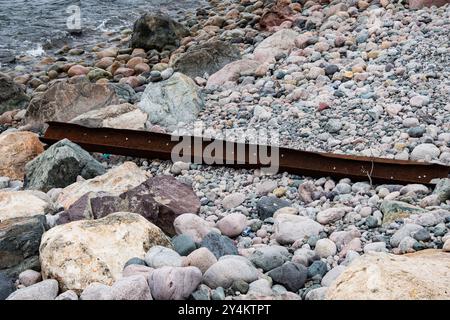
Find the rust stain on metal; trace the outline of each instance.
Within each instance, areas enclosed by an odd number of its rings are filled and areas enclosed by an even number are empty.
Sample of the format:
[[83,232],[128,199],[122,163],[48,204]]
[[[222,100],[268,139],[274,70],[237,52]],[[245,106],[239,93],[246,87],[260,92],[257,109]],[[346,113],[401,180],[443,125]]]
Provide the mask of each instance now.
[[[340,178],[346,177],[356,181],[367,180],[382,183],[415,183],[430,184],[433,179],[440,178],[448,178],[450,167],[437,164],[409,161],[314,152],[305,151],[272,146],[267,146],[237,143],[227,141],[228,148],[225,147],[225,141],[217,140],[205,141],[202,137],[184,136],[180,137],[189,140],[192,147],[188,153],[191,163],[205,163],[205,158],[201,156],[206,147],[213,143],[224,146],[217,154],[211,154],[217,158],[221,158],[223,162],[215,164],[250,169],[265,167],[259,159],[259,148],[266,148],[268,155],[275,151],[279,153],[279,171],[302,175],[317,176],[330,176]],[[174,148],[181,140],[175,140],[168,134],[133,130],[106,128],[89,128],[75,124],[56,122],[48,122],[49,126],[41,140],[43,142],[49,145],[66,138],[79,145],[88,151],[152,159],[171,160]],[[199,151],[195,146],[201,146]]]

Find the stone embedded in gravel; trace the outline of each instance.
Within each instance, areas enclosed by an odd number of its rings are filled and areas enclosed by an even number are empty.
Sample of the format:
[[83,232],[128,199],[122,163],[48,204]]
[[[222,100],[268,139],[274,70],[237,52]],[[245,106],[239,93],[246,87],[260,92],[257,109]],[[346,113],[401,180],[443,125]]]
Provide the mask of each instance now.
[[148,173],[142,170],[133,162],[124,162],[123,164],[108,171],[104,174],[88,180],[78,181],[63,189],[58,198],[58,203],[62,205],[66,210],[75,202],[88,192],[98,192],[100,191],[107,192],[113,195],[118,196],[124,192],[137,186],[148,179]]
[[25,168],[26,176],[24,186],[29,189],[37,189],[46,192],[53,188],[63,188],[77,181],[77,177],[81,176],[85,179],[90,179],[105,173],[105,169],[102,164],[97,161],[87,152],[77,145],[66,139],[59,141],[28,163]]
[[253,53],[256,60],[260,63],[270,62],[274,62],[276,56],[283,53],[287,53],[294,48],[295,48],[296,44],[295,40],[300,35],[296,31],[289,29],[283,29],[278,31],[267,38],[257,45]]
[[245,194],[237,192],[226,196],[224,198],[222,201],[222,204],[225,209],[230,209],[234,208],[238,206],[244,202],[246,198]]
[[178,46],[181,39],[189,35],[189,30],[182,24],[172,19],[168,15],[148,13],[143,15],[135,22],[131,39],[131,48],[141,48],[147,51],[152,49],[163,50],[165,46]]
[[310,290],[307,294],[306,293],[305,300],[325,300],[326,293],[328,289],[327,287],[321,287]]
[[39,248],[42,236],[45,233],[46,223],[44,215],[36,215],[36,216],[2,220],[0,223],[0,250],[2,258],[0,260],[0,273],[3,273],[7,276],[15,277],[23,271],[32,268],[34,269],[39,268]]
[[450,271],[450,255],[439,250],[423,250],[416,253],[405,255],[398,255],[376,252],[371,252],[354,261],[333,283],[327,292],[327,298],[332,300],[365,299],[387,300],[448,299],[448,289],[450,285],[450,279],[447,275]]
[[[55,227],[46,232],[43,236],[40,248],[40,257],[43,279],[53,277],[58,279],[62,290],[71,289],[78,293],[87,287],[91,282],[98,282],[110,285],[116,280],[121,278],[124,265],[130,258],[137,257],[143,258],[146,252],[155,245],[170,247],[170,239],[157,227],[138,214],[123,212],[118,212],[97,220],[85,220],[77,221]],[[82,265],[77,262],[84,261]]]
[[417,207],[404,202],[392,200],[384,200],[381,205],[380,209],[383,214],[383,219],[382,223],[387,224],[395,221],[396,220],[408,217],[413,214],[420,214],[426,211],[421,208]]
[[67,290],[56,297],[55,300],[75,300],[73,301],[79,300],[79,298],[77,294],[73,291],[71,290]]
[[271,282],[264,278],[262,278],[257,280],[250,283],[249,286],[248,294],[252,294],[256,296],[269,296],[273,295],[272,287]]
[[191,78],[176,71],[169,79],[159,82],[155,82],[148,85],[145,90],[139,103],[139,108],[149,115],[149,120],[152,124],[156,124],[173,129],[179,122],[187,123],[196,120],[198,113],[203,109],[204,105],[202,94],[199,90],[199,88]]
[[333,282],[346,268],[346,267],[342,265],[337,265],[339,266],[334,267],[323,276],[321,283],[322,286],[326,287],[330,286]]
[[416,95],[410,99],[410,105],[414,107],[420,107],[424,106],[428,104],[430,100],[428,97],[420,95]]
[[59,289],[57,281],[53,279],[49,279],[43,281],[24,288],[18,290],[9,295],[6,300],[53,300],[57,297]]
[[24,131],[14,131],[10,132],[5,132],[0,134],[0,154],[2,155],[0,158],[0,176],[6,176],[13,179],[23,180],[25,172],[25,167],[27,163],[44,151],[43,146],[38,137],[35,133]]
[[275,218],[274,233],[275,239],[281,244],[290,244],[298,240],[302,240],[309,237],[316,235],[316,236],[323,230],[323,226],[311,219],[307,217],[287,214],[280,214]]
[[174,221],[174,226],[175,230],[178,235],[184,234],[189,236],[197,243],[201,242],[204,237],[213,230],[213,226],[210,222],[206,221],[197,215],[190,213],[186,213],[177,217]]
[[189,170],[190,166],[190,164],[185,162],[179,161],[178,161],[174,163],[173,164],[170,170],[171,172],[172,173],[176,175],[181,174],[182,171],[185,170]]
[[319,212],[316,217],[316,220],[320,223],[324,225],[331,223],[332,223],[343,218],[346,214],[347,213],[351,211],[353,209],[350,207],[333,207],[335,208],[330,208]]
[[382,242],[375,242],[369,243],[364,246],[364,253],[373,252],[388,252],[387,248],[386,247],[386,243],[381,241]]
[[248,59],[242,59],[230,63],[226,65],[221,69],[209,77],[207,82],[206,87],[209,88],[216,86],[221,86],[233,82],[237,82],[237,81],[242,73],[252,74],[256,72],[256,70],[260,65],[260,63],[256,61]]
[[191,237],[187,235],[183,234],[182,235],[178,235],[174,237],[173,237],[171,241],[175,251],[182,256],[186,256],[188,255],[195,250],[196,250],[196,246],[195,243]]
[[205,73],[211,75],[223,68],[226,65],[240,58],[240,50],[234,45],[226,41],[212,40],[199,45],[193,45],[189,47],[189,50],[177,57],[173,63],[173,68],[177,71],[187,75],[193,79],[196,77],[203,77]]
[[82,292],[80,296],[80,300],[112,300],[112,291],[110,286],[101,283],[95,282],[93,282],[88,285]]
[[263,196],[265,197],[262,197],[257,201],[256,208],[258,212],[259,217],[263,220],[273,216],[274,213],[279,209],[283,207],[287,207],[291,206],[291,202],[290,202],[286,200],[275,197],[267,196]]
[[332,241],[328,239],[324,238],[325,239],[320,239],[316,242],[315,249],[315,253],[321,258],[327,258],[327,257],[335,255],[337,251],[336,244]]
[[217,262],[217,259],[213,253],[208,249],[204,247],[203,247],[194,251],[187,256],[183,261],[183,266],[192,266],[196,267],[201,270],[202,273],[205,273],[209,268],[210,267]]
[[289,251],[285,247],[281,246],[273,245],[275,246],[265,246],[259,247],[249,256],[249,260],[257,267],[263,269],[264,272],[267,272],[275,268],[280,266],[284,263],[289,260],[290,256]]
[[4,300],[12,293],[16,290],[13,279],[9,277],[1,272],[0,273],[0,301],[3,300]]
[[326,274],[328,270],[326,262],[325,262],[321,260],[315,260],[308,268],[308,278],[313,279],[317,277],[322,277]]
[[37,283],[38,281],[39,283],[42,279],[41,273],[34,270],[28,269],[30,270],[26,270],[20,273],[18,278],[20,283],[26,287],[30,286]]
[[165,266],[180,267],[182,264],[182,257],[175,251],[169,248],[163,247],[158,245],[153,247],[145,254],[145,261],[148,266],[154,268],[159,268]]
[[290,291],[295,292],[302,288],[306,280],[308,272],[308,269],[303,265],[291,262],[286,262],[285,264],[272,270],[268,274],[268,276],[271,277],[274,282],[282,285],[286,287]]
[[247,224],[247,217],[241,213],[231,213],[218,221],[216,225],[223,235],[233,238],[241,234],[245,228]]
[[281,208],[274,212],[273,218],[275,218],[279,215],[285,214],[292,215],[297,215],[299,211],[298,210],[297,208],[289,207],[285,207]]
[[202,281],[202,273],[197,267],[163,267],[155,270],[151,275],[149,279],[150,286],[150,290],[155,300],[180,300],[187,299]]
[[242,256],[231,256],[223,256],[203,274],[203,282],[211,288],[215,289],[216,287],[228,288],[232,285],[234,281],[241,280],[250,283],[258,279],[258,271],[248,259]]
[[150,290],[146,277],[142,275],[135,275],[122,278],[117,281],[111,286],[111,290],[112,300],[152,300],[152,296]]
[[434,144],[428,143],[424,143],[415,147],[412,152],[410,156],[411,160],[421,160],[430,161],[439,157],[440,153],[441,153],[438,147],[437,148]]
[[218,258],[227,255],[237,255],[238,251],[236,246],[234,242],[229,237],[221,235],[215,232],[210,232],[204,237],[200,243],[201,247],[204,247],[208,249]]
[[255,187],[257,195],[265,195],[273,191],[278,185],[277,181],[271,180],[266,180],[266,181],[259,183]]
[[409,236],[405,236],[401,241],[398,247],[400,254],[411,253],[417,251],[413,248],[415,248],[417,244],[417,241],[413,238]]
[[445,201],[450,199],[450,179],[446,178],[439,180],[434,189],[433,194],[436,194],[441,202],[445,202]]
[[332,133],[338,133],[342,128],[342,124],[339,120],[335,119],[330,119],[327,123],[325,127],[327,131],[327,132]]

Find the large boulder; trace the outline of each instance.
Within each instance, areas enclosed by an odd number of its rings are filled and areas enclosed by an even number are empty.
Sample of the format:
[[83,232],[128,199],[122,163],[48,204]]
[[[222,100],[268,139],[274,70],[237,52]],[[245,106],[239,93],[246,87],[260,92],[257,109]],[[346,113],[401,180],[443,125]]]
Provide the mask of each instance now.
[[218,40],[212,40],[203,44],[191,46],[185,53],[176,58],[176,59],[173,63],[174,70],[178,71],[191,77],[191,78],[200,77],[204,77],[205,72],[206,74],[211,75],[230,63],[240,58],[240,52],[238,48],[230,43]]
[[30,217],[25,217],[5,220],[0,221],[0,272],[10,276],[15,277],[25,270],[32,269],[39,269],[39,260],[38,256],[41,239],[46,227],[46,221],[45,216],[41,215]]
[[200,203],[196,195],[190,186],[184,184],[171,176],[158,176],[150,178],[136,187],[117,196],[106,193],[92,194],[86,194],[78,200],[67,210],[60,217],[57,223],[66,223],[74,220],[90,218],[101,218],[111,213],[119,211],[124,211],[133,212],[141,215],[158,226],[166,233],[171,235],[175,235],[174,220],[180,215],[187,212],[197,213],[200,208]]
[[450,285],[450,254],[437,250],[425,250],[400,256],[381,252],[370,252],[353,261],[349,267],[331,284],[327,293],[327,298],[337,300],[349,299],[376,300],[413,300],[450,299],[449,289]]
[[62,80],[56,81],[45,91],[34,96],[29,105],[24,119],[29,123],[35,123],[40,124],[47,121],[56,121],[67,122],[82,114],[86,113],[90,111],[100,109],[106,106],[132,101],[135,93],[133,89],[127,85],[108,83],[104,84],[90,83],[87,79],[83,79],[77,82],[73,83]]
[[270,63],[275,61],[275,57],[280,54],[288,54],[292,49],[296,47],[295,39],[299,36],[299,33],[291,29],[282,29],[264,40],[255,48],[254,53],[255,60],[261,63]]
[[152,50],[150,49],[162,50],[167,46],[179,46],[181,39],[189,35],[189,30],[180,23],[175,21],[167,16],[159,14],[144,14],[135,22],[131,42],[131,47],[136,48],[141,48],[145,50]]
[[253,74],[256,70],[261,64],[261,63],[254,60],[246,59],[240,59],[242,60],[237,60],[226,65],[221,69],[213,74],[209,77],[207,83],[207,87],[219,86],[223,85],[228,82],[236,82],[239,78],[241,74]]
[[88,180],[80,181],[74,183],[63,189],[57,200],[58,203],[67,209],[80,198],[87,193],[92,192],[98,192],[103,191],[111,194],[117,196],[137,186],[145,181],[148,177],[148,173],[142,170],[133,162],[126,162],[121,165],[110,170],[104,174]]
[[7,176],[13,179],[23,180],[26,164],[44,151],[43,146],[37,135],[31,132],[21,131],[13,131],[0,134],[0,176]]
[[46,192],[53,188],[63,188],[75,182],[78,176],[88,179],[105,173],[105,168],[86,151],[79,146],[66,139],[64,139],[53,145],[33,160],[28,163],[25,168],[26,176],[24,184],[27,189],[37,189]]
[[6,74],[0,73],[0,115],[7,111],[18,109],[24,109],[29,102],[29,98],[24,92],[21,87],[17,84]]
[[141,100],[139,104],[140,109],[149,114],[149,121],[153,124],[158,124],[170,128],[177,125],[180,122],[191,122],[195,120],[198,114],[204,106],[204,102],[201,93],[193,80],[189,77],[181,73],[176,72],[168,79],[164,81],[152,83],[147,86],[144,92]]
[[118,212],[101,219],[76,221],[52,228],[43,235],[40,250],[40,258],[42,273],[44,279],[52,278],[58,280],[62,290],[72,290],[79,293],[91,283],[97,282],[109,285],[121,278],[125,263],[133,257],[144,258],[145,254],[152,246],[159,245],[170,247],[170,239],[157,227],[138,214],[123,212]]
[[95,128],[109,127],[110,128],[120,129],[143,130],[148,117],[148,115],[142,111],[137,106],[127,103],[117,105],[112,105],[99,109],[90,111],[80,115],[71,120],[70,122],[88,127]]
[[0,191],[0,222],[8,219],[24,217],[29,217],[37,215],[41,215],[50,214],[54,212],[56,208],[49,197],[45,193],[34,190],[29,190],[25,191]]

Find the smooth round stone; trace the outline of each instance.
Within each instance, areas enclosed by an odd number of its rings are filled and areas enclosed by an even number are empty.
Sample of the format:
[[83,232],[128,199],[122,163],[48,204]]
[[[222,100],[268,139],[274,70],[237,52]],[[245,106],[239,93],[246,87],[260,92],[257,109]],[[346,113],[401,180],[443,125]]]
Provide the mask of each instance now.
[[223,235],[230,237],[235,237],[239,235],[243,232],[246,227],[247,223],[247,217],[241,213],[236,213],[236,212],[228,215],[223,218],[217,222],[217,228],[221,231]]
[[409,128],[407,132],[409,136],[414,138],[418,138],[422,137],[425,132],[426,132],[425,128],[424,128],[417,126],[415,127]]
[[183,235],[178,235],[172,238],[172,244],[174,248],[174,250],[182,256],[186,256],[188,255],[195,250],[196,250],[196,245],[192,238],[190,236],[182,234]]
[[238,255],[238,251],[236,246],[234,242],[230,238],[221,235],[215,232],[209,232],[203,239],[201,243],[201,247],[204,247],[208,249],[218,258],[227,255]]
[[27,287],[32,285],[42,280],[42,278],[41,273],[34,270],[25,270],[19,274],[19,280],[21,284]]
[[431,239],[431,235],[429,231],[427,229],[423,228],[413,233],[413,238],[418,241],[427,241]]
[[337,250],[336,245],[334,242],[326,238],[322,239],[319,239],[316,243],[315,248],[315,252],[318,256],[322,258],[326,258],[335,254]]
[[368,227],[371,228],[376,228],[378,225],[378,219],[374,218],[376,217],[370,216],[368,217],[367,217],[365,222]]
[[172,249],[164,247],[158,245],[152,247],[145,256],[145,261],[148,266],[154,268],[160,268],[166,266],[181,267],[183,261],[180,255]]
[[141,265],[145,266],[146,265],[145,260],[142,259],[137,257],[135,257],[130,259],[125,263],[124,268],[124,270],[127,266],[132,265]]
[[339,71],[339,67],[338,66],[333,64],[330,64],[325,67],[325,74],[329,76],[331,76],[337,72]]

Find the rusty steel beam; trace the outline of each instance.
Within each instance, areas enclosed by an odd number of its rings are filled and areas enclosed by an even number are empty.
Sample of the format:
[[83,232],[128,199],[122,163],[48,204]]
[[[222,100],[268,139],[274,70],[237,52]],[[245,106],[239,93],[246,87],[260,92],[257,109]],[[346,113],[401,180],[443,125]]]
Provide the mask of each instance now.
[[[190,145],[190,149],[182,154],[189,157],[189,161],[196,163],[204,163],[211,164],[211,159],[207,157],[200,157],[205,149],[213,143],[217,146],[223,143],[223,150],[217,149],[211,155],[224,161],[215,164],[250,169],[264,167],[265,162],[260,159],[258,152],[263,148],[267,148],[269,156],[278,152],[279,170],[295,174],[320,177],[329,176],[340,178],[348,178],[358,181],[362,180],[383,183],[411,183],[432,184],[432,180],[438,178],[448,178],[450,167],[437,164],[409,161],[314,152],[310,152],[285,148],[228,142],[228,148],[221,140],[206,141],[200,137],[183,136]],[[41,140],[43,142],[49,145],[66,138],[79,145],[88,151],[152,159],[171,160],[174,148],[180,141],[173,141],[172,135],[145,131],[105,128],[89,128],[75,124],[56,122],[48,122],[49,126]]]

